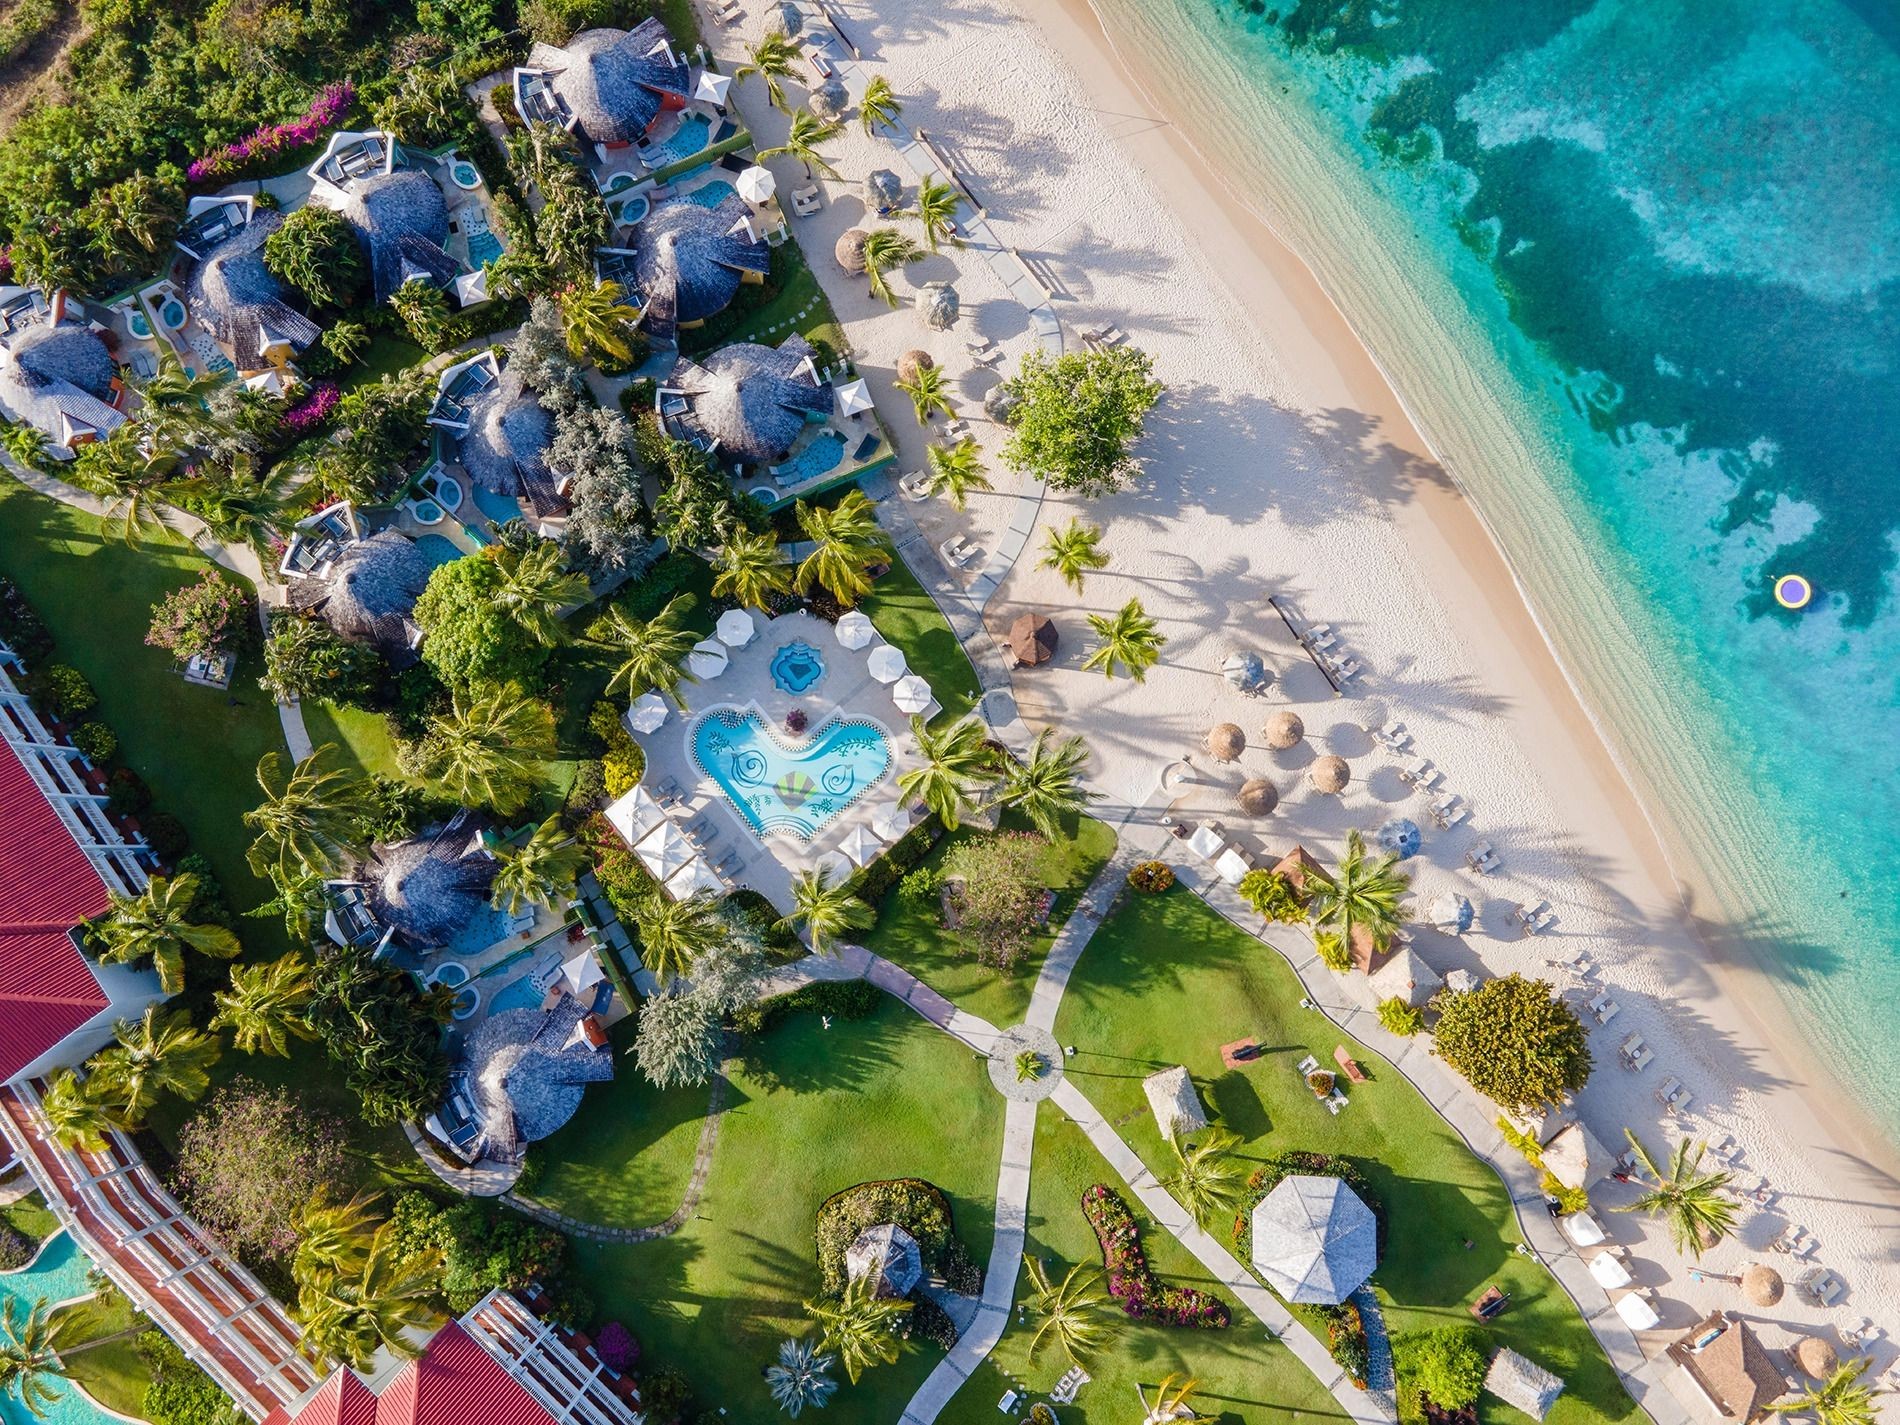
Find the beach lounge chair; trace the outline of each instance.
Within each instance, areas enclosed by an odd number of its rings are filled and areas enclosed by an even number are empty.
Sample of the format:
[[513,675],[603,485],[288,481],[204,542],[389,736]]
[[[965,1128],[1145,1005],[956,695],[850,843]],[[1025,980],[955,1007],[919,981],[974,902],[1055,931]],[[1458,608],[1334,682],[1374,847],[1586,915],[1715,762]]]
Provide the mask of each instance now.
[[807,51],[807,61],[815,72],[823,79],[831,79],[835,73],[835,69],[827,56],[814,48]]
[[1442,774],[1430,759],[1421,758],[1414,761],[1401,771],[1400,780],[1420,792],[1430,789],[1438,781],[1442,779]]
[[1335,660],[1328,660],[1332,669],[1336,681],[1343,683],[1350,680],[1362,671],[1362,666],[1355,658],[1348,656]]
[[1127,339],[1126,333],[1112,323],[1097,329],[1097,333],[1092,339],[1091,344],[1106,348],[1117,346]]
[[1671,1105],[1682,1088],[1680,1080],[1675,1075],[1669,1075],[1655,1092],[1656,1101],[1666,1109]]
[[1431,804],[1430,813],[1434,824],[1441,829],[1449,829],[1464,819],[1468,814],[1460,796],[1456,794],[1448,794],[1440,797]]
[[1396,753],[1400,752],[1410,745],[1412,739],[1403,722],[1393,720],[1369,731],[1374,740],[1391,752]]
[[958,441],[973,434],[972,429],[967,420],[959,418],[949,422],[946,428],[946,434],[954,441]]
[[681,790],[676,780],[670,776],[661,780],[655,789],[655,798],[664,804],[680,801],[682,795]]
[[1310,626],[1300,638],[1301,642],[1314,649],[1330,649],[1339,642],[1335,632],[1329,624],[1319,623]]
[[1844,1283],[1831,1269],[1816,1267],[1802,1274],[1797,1283],[1798,1290],[1816,1304],[1825,1307],[1832,1306],[1841,1296],[1845,1289]]
[[1606,991],[1601,1006],[1593,1011],[1600,1026],[1606,1026],[1615,1018],[1620,1011],[1620,1006],[1612,999],[1608,999]]
[[1631,1059],[1645,1047],[1645,1043],[1640,1033],[1631,1033],[1619,1047],[1619,1053],[1624,1062],[1626,1067],[1630,1066]]
[[1488,874],[1497,868],[1498,860],[1494,846],[1487,840],[1480,839],[1466,852],[1465,861],[1469,868],[1481,874]]
[[912,471],[901,477],[898,482],[899,488],[904,497],[914,502],[925,500],[930,496],[931,475],[924,471]]
[[986,338],[980,341],[966,343],[966,349],[975,361],[986,366],[999,359],[1003,354],[1002,349],[992,340]]
[[1770,1250],[1785,1254],[1792,1254],[1797,1245],[1806,1239],[1807,1231],[1804,1226],[1790,1222],[1781,1231],[1768,1245]]

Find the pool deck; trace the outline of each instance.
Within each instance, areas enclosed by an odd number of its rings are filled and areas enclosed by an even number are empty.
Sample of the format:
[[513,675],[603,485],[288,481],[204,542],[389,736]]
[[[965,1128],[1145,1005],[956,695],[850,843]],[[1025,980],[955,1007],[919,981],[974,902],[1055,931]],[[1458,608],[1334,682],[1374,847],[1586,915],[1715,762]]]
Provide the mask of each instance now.
[[[682,823],[700,816],[718,832],[707,848],[715,861],[736,849],[743,864],[732,873],[733,884],[758,891],[782,910],[790,909],[793,876],[830,859],[854,826],[869,827],[878,810],[896,797],[896,776],[919,762],[907,718],[894,707],[891,685],[879,683],[869,672],[868,657],[884,642],[880,637],[859,651],[838,644],[832,625],[801,610],[768,621],[755,613],[759,631],[750,644],[732,651],[726,672],[713,680],[680,685],[689,711],[672,715],[654,734],[634,734],[647,754],[645,784],[654,792],[670,778],[685,794],[685,803],[671,812]],[[793,707],[804,709],[814,733],[834,716],[869,718],[888,732],[894,759],[882,782],[822,828],[809,844],[781,834],[761,839],[711,779],[701,774],[692,757],[691,736],[700,714],[719,707],[755,707],[779,730]],[[823,677],[801,697],[782,692],[773,683],[769,665],[780,646],[800,640],[818,648],[827,668]]]

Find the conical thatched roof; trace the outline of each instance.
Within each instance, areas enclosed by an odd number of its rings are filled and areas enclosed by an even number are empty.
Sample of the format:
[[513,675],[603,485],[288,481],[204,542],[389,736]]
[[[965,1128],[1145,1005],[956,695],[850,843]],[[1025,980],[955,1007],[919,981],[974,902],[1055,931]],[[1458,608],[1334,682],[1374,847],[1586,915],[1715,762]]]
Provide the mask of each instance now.
[[17,416],[63,444],[72,430],[87,429],[104,436],[124,422],[125,416],[109,404],[117,366],[101,341],[88,327],[72,323],[34,325],[8,340],[6,357],[0,359],[0,397]]
[[844,114],[850,102],[849,94],[844,84],[834,77],[825,81],[808,92],[807,107],[813,115],[827,122],[834,122]]
[[880,214],[889,212],[900,203],[902,194],[902,182],[896,173],[887,169],[877,169],[868,174],[865,180],[866,198],[869,205]]
[[659,20],[648,18],[630,31],[607,28],[580,31],[563,48],[565,65],[549,74],[548,83],[574,116],[584,139],[601,144],[632,143],[642,138],[668,97],[683,101],[691,96],[689,66],[673,62],[666,44],[668,34]]
[[845,1258],[847,1277],[851,1282],[870,1277],[874,1282],[873,1294],[878,1298],[899,1299],[906,1297],[922,1278],[921,1250],[914,1237],[903,1227],[892,1222],[868,1227],[858,1235],[847,1250]]
[[376,847],[368,867],[369,904],[380,922],[393,928],[414,946],[427,949],[444,946],[485,907],[498,863],[482,849],[480,831],[466,814],[461,814],[432,834]]
[[1002,424],[1008,424],[1015,410],[1020,405],[1020,398],[1015,395],[1007,384],[999,383],[985,393],[983,403],[985,411],[994,420]]
[[1342,794],[1350,782],[1350,768],[1345,758],[1335,755],[1325,755],[1316,760],[1309,772],[1311,782],[1315,789],[1326,794]]
[[775,349],[745,342],[718,349],[698,363],[681,359],[666,384],[688,397],[691,422],[718,443],[722,453],[744,460],[773,463],[784,459],[808,420],[823,418],[833,409],[831,388],[817,380],[810,362],[813,348],[795,333]]
[[327,579],[307,578],[290,581],[288,585],[292,606],[321,615],[341,637],[374,645],[395,664],[413,661],[416,630],[411,616],[434,568],[428,558],[410,539],[393,530],[384,530],[368,539],[349,544],[338,554]]
[[1177,1065],[1157,1071],[1143,1079],[1143,1090],[1157,1125],[1164,1137],[1172,1139],[1197,1132],[1208,1127],[1209,1121],[1187,1068]]
[[322,330],[288,303],[288,292],[263,263],[263,244],[282,223],[281,213],[263,212],[213,246],[193,268],[187,283],[187,296],[193,320],[225,347],[239,373],[255,372],[271,364],[263,354],[265,347],[287,342],[298,353],[319,340]]
[[471,478],[486,490],[514,496],[525,481],[546,477],[545,453],[554,439],[553,418],[511,368],[495,383],[468,401],[469,428],[459,443],[459,455]]
[[864,250],[869,235],[864,229],[852,228],[841,234],[834,247],[834,257],[841,269],[851,275],[864,275],[868,269]]
[[1780,1301],[1784,1293],[1784,1283],[1780,1274],[1772,1267],[1757,1263],[1747,1267],[1742,1274],[1741,1290],[1743,1295],[1751,1304],[1761,1307],[1772,1307]]
[[469,1035],[461,1063],[486,1141],[485,1155],[506,1161],[517,1161],[525,1144],[545,1138],[570,1120],[578,1108],[587,1084],[613,1079],[612,1048],[583,1008],[571,995],[563,995],[552,1010],[520,1009],[491,1014]]
[[1212,727],[1206,736],[1206,745],[1210,754],[1219,761],[1232,761],[1238,758],[1245,749],[1246,741],[1244,732],[1238,725],[1230,722],[1223,722]]
[[1283,710],[1272,715],[1263,727],[1263,737],[1267,746],[1275,750],[1288,750],[1298,745],[1304,737],[1305,731],[1303,721],[1298,714],[1288,710]]
[[1839,1364],[1838,1354],[1834,1346],[1822,1337],[1811,1336],[1805,1338],[1796,1345],[1794,1353],[1797,1363],[1806,1375],[1822,1381],[1832,1374]]
[[634,280],[646,304],[645,326],[660,340],[671,340],[680,324],[701,321],[723,310],[737,292],[744,274],[766,274],[770,269],[769,247],[750,227],[750,206],[733,191],[712,209],[679,197],[656,204],[635,231]]
[[1237,795],[1238,804],[1248,815],[1261,816],[1271,814],[1277,806],[1278,794],[1271,782],[1264,778],[1253,778],[1243,783]]
[[951,329],[960,317],[960,298],[954,286],[944,280],[925,284],[918,295],[917,307],[924,324],[932,330],[943,331]]
[[384,302],[412,278],[420,278],[445,288],[460,271],[458,262],[443,249],[448,236],[448,210],[440,189],[429,175],[413,168],[354,179],[345,193],[341,206],[369,260],[376,302]]
[[920,371],[933,368],[936,363],[929,353],[920,349],[911,349],[901,355],[896,366],[896,375],[899,381],[908,384],[914,383]]
[[1543,1420],[1565,1388],[1562,1379],[1508,1348],[1500,1348],[1492,1359],[1483,1387],[1505,1402],[1539,1421]]
[[1025,612],[1012,622],[1006,636],[1006,643],[1019,665],[1037,665],[1049,660],[1058,646],[1059,639],[1054,625],[1046,616]]
[[1369,974],[1369,985],[1379,1001],[1397,997],[1411,1007],[1423,1007],[1443,984],[1443,978],[1408,946],[1401,945],[1384,963]]

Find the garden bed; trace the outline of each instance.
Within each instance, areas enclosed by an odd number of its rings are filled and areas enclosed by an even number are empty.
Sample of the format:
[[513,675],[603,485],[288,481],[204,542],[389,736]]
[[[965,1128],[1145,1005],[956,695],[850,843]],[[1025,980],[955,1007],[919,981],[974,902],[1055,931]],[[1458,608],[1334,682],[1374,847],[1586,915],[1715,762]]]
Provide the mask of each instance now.
[[1140,1242],[1139,1230],[1124,1201],[1108,1185],[1097,1183],[1085,1191],[1080,1202],[1095,1234],[1104,1259],[1108,1289],[1129,1317],[1149,1323],[1217,1330],[1228,1326],[1232,1317],[1225,1302],[1193,1288],[1168,1286],[1151,1269]]

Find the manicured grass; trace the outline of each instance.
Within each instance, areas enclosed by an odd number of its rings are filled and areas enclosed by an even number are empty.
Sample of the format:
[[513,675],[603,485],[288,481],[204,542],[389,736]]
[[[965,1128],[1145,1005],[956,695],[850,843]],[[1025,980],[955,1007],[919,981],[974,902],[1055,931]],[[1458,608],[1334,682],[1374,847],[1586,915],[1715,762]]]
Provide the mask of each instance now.
[[[162,531],[148,534],[136,550],[102,531],[97,520],[0,476],[0,572],[13,579],[47,624],[57,643],[56,659],[77,667],[98,690],[98,716],[119,735],[122,759],[150,784],[155,806],[179,817],[191,834],[192,846],[211,861],[234,908],[243,909],[270,899],[269,887],[252,876],[243,858],[249,839],[240,818],[258,801],[253,769],[262,754],[285,747],[275,706],[256,684],[262,665],[255,655],[243,659],[228,693],[185,683],[167,652],[144,645],[152,607],[163,595],[196,579],[205,562],[194,549]],[[246,920],[241,933],[254,951],[283,949],[281,927],[273,920]]]
[[[1242,1159],[1293,1149],[1325,1151],[1353,1159],[1386,1208],[1386,1252],[1374,1279],[1394,1334],[1471,1321],[1464,1308],[1488,1285],[1496,1282],[1513,1300],[1486,1334],[1564,1377],[1567,1390],[1550,1416],[1553,1425],[1593,1425],[1639,1416],[1572,1302],[1542,1266],[1513,1252],[1521,1238],[1505,1188],[1398,1073],[1361,1045],[1344,1041],[1372,1081],[1350,1087],[1350,1106],[1333,1117],[1306,1088],[1294,1067],[1307,1053],[1330,1065],[1341,1036],[1323,1017],[1297,1007],[1303,990],[1279,954],[1217,915],[1193,894],[1179,887],[1156,897],[1130,893],[1090,942],[1069,985],[1056,1028],[1060,1040],[1079,1046],[1066,1071],[1158,1176],[1170,1171],[1171,1159],[1143,1099],[1141,1080],[1156,1069],[1177,1063],[1188,1067],[1213,1118],[1242,1137]],[[1241,1071],[1223,1068],[1219,1045],[1253,1035],[1266,1051]],[[1502,1425],[1516,1415],[1487,1396],[1481,1415]]]
[[587,1221],[618,1226],[649,1226],[665,1220],[677,1209],[687,1189],[711,1086],[662,1091],[647,1082],[631,1059],[635,1020],[629,1016],[612,1030],[617,1077],[610,1083],[589,1087],[580,1112],[569,1124],[532,1150],[534,1164],[541,1165],[541,1177],[531,1196],[558,1210]]
[[975,671],[944,615],[900,556],[858,605],[887,640],[903,649],[910,668],[930,682],[943,711],[933,721],[941,727],[971,712],[981,695]]
[[[893,1001],[864,1021],[835,1021],[828,1031],[814,1014],[797,1015],[745,1047],[745,1062],[732,1064],[732,1090],[706,1192],[693,1218],[672,1237],[623,1247],[576,1243],[577,1269],[598,1303],[600,1320],[620,1318],[642,1341],[645,1360],[673,1364],[691,1378],[701,1409],[726,1408],[734,1420],[762,1421],[777,1417],[760,1374],[783,1339],[809,1329],[801,1304],[819,1291],[813,1232],[816,1211],[826,1196],[862,1181],[910,1175],[928,1179],[950,1196],[958,1234],[978,1262],[988,1260],[1004,1109],[979,1060],[949,1037]],[[844,1383],[823,1416],[826,1425],[889,1425],[942,1354],[936,1346],[911,1341],[895,1365],[877,1365],[855,1387]],[[590,1095],[588,1118],[601,1113]]]
[[96,1297],[58,1310],[53,1318],[60,1323],[60,1355],[70,1370],[72,1382],[105,1407],[134,1417],[142,1415],[145,1392],[152,1378],[148,1367],[133,1346],[137,1333],[150,1325],[136,1315],[124,1297],[115,1292],[103,1299]]
[[344,390],[349,390],[379,380],[384,376],[406,369],[428,358],[429,353],[405,337],[386,332],[374,335],[362,358],[346,372],[340,383]]
[[[1118,1329],[1109,1343],[1085,1363],[1092,1378],[1071,1406],[1057,1407],[1063,1425],[1122,1425],[1139,1418],[1134,1403],[1137,1383],[1151,1387],[1171,1371],[1199,1380],[1199,1408],[1227,1424],[1263,1425],[1288,1419],[1344,1418],[1336,1402],[1285,1347],[1265,1339],[1260,1324],[1228,1300],[1235,1321],[1226,1330],[1198,1330],[1145,1325],[1129,1321],[1114,1307],[1108,1319]],[[1077,1126],[1047,1103],[1039,1111],[1031,1180],[1027,1253],[1041,1259],[1052,1280],[1059,1281],[1073,1264],[1098,1269],[1102,1263],[1096,1239],[1079,1206],[1083,1190],[1104,1181],[1119,1190],[1134,1212],[1150,1264],[1165,1281],[1225,1296],[1202,1266],[1164,1230],[1155,1227]],[[996,1403],[1011,1388],[1045,1397],[1069,1364],[1058,1346],[1048,1343],[1033,1364],[1028,1358],[1029,1343],[1040,1320],[1032,1316],[1022,1324],[1015,1323],[938,1419],[948,1425],[988,1425],[997,1420]],[[1017,1301],[1029,1301],[1032,1289],[1026,1269],[1017,1279]]]
[[[1016,967],[1006,973],[980,964],[968,942],[943,926],[936,905],[913,906],[894,890],[878,906],[878,921],[861,937],[864,945],[907,969],[966,1010],[1005,1029],[1023,1020],[1042,960],[1089,883],[1114,853],[1116,838],[1112,828],[1091,818],[1082,818],[1071,837],[1047,846],[1043,882],[1058,895],[1048,924]],[[923,864],[936,871],[953,848],[983,832],[963,828],[944,837]],[[1028,830],[1028,823],[1014,813],[1004,814],[1003,830]]]
[[[821,342],[840,354],[844,349],[842,328],[797,242],[788,242],[774,249],[774,276],[779,282],[778,293],[757,307],[729,319],[713,318],[702,327],[680,332],[682,353],[693,357],[727,344],[752,341],[775,348],[794,329],[814,344]],[[744,304],[749,289],[742,288],[737,301]]]
[[35,1191],[27,1196],[0,1208],[0,1218],[19,1232],[37,1242],[42,1241],[58,1229],[59,1223],[55,1214],[47,1207],[42,1193]]
[[396,742],[386,718],[378,713],[306,700],[300,704],[306,728],[314,748],[332,744],[335,748],[330,765],[350,768],[364,775],[375,773],[394,778],[403,778],[396,759]]

